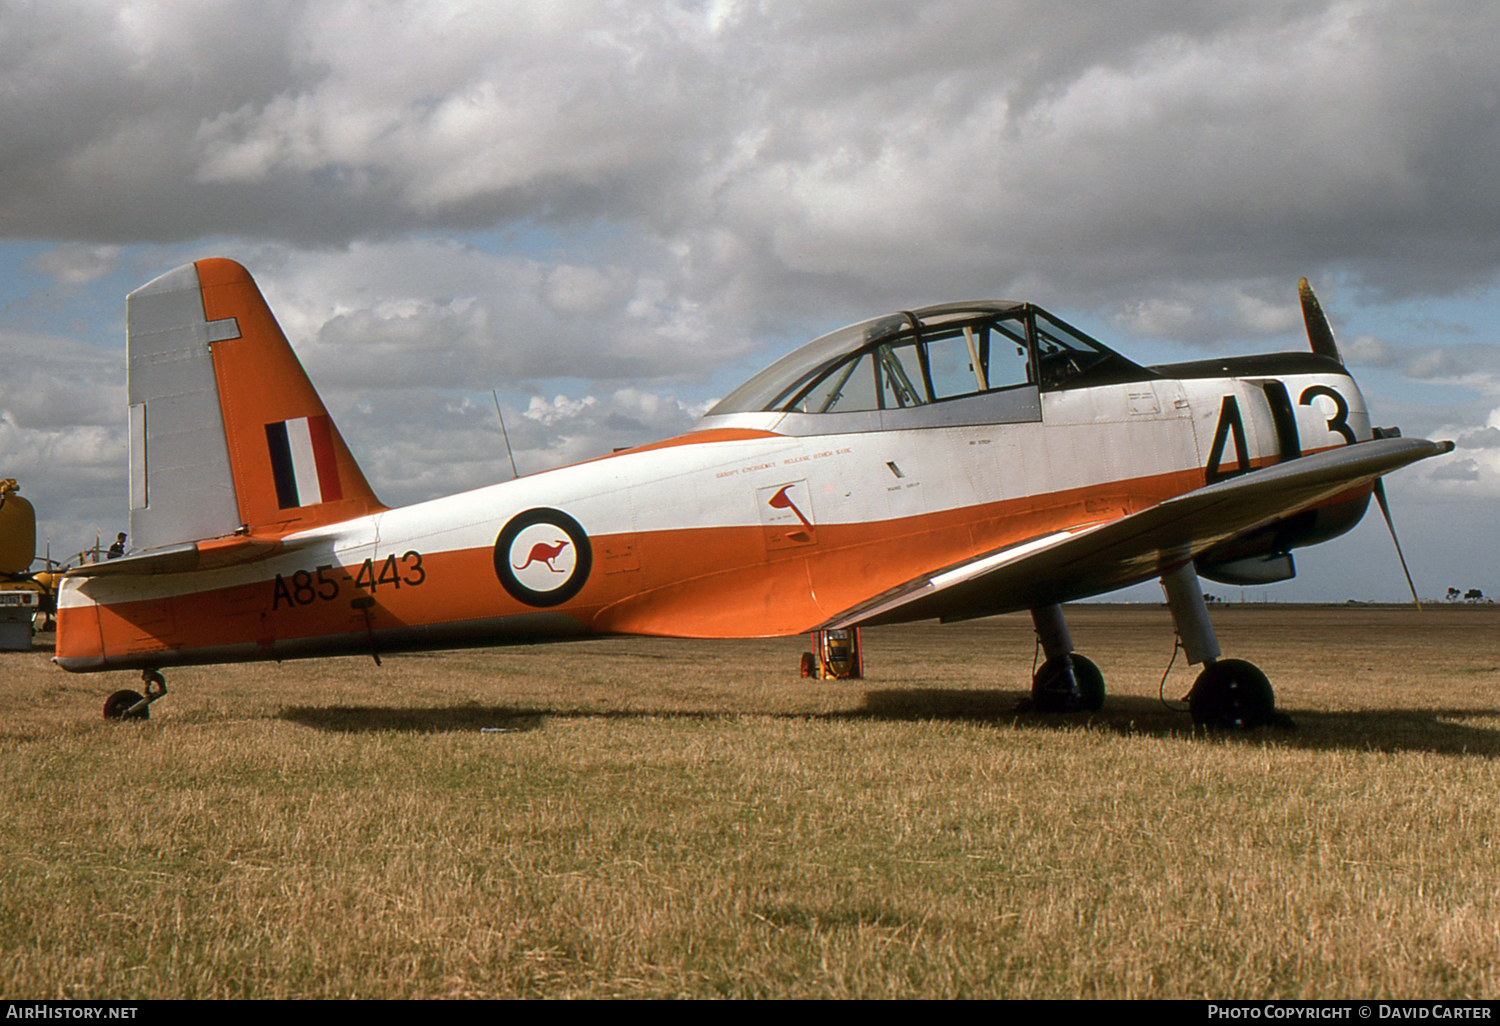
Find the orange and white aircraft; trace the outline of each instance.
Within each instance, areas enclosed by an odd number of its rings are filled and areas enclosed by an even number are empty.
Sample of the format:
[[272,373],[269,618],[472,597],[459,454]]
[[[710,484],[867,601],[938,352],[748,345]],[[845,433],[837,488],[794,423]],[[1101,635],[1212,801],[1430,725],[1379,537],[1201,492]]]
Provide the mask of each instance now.
[[683,436],[456,495],[389,509],[377,499],[247,271],[228,259],[205,259],[167,273],[128,296],[131,554],[71,570],[59,593],[56,662],[69,671],[142,669],[147,691],[111,695],[106,716],[141,716],[164,691],[164,666],[537,642],[611,635],[717,638],[788,635],[938,617],[948,621],[1030,609],[1047,660],[1032,680],[1038,710],[1097,709],[1105,697],[1101,671],[1073,649],[1060,604],[1160,577],[1190,663],[1206,665],[1189,698],[1199,722],[1250,727],[1275,716],[1271,686],[1251,663],[1221,659],[1196,575],[1231,583],[1268,583],[1294,575],[1292,549],[1343,534],[1362,517],[1382,474],[1453,447],[1374,428],[1312,291],[1301,285],[1312,351],[1141,367],[1030,303],[974,302],[927,307],[854,324],[809,343],[743,384]]

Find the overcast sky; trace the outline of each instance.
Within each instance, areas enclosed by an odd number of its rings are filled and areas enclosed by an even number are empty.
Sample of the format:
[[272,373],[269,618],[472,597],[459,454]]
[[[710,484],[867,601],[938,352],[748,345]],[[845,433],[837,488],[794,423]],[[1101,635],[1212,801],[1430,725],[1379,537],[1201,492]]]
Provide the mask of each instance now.
[[[1031,299],[1144,363],[1305,347],[1294,284],[1312,278],[1378,423],[1459,442],[1455,454],[1394,475],[1388,485],[1421,592],[1500,587],[1494,515],[1500,504],[1500,11],[1494,0],[1157,0],[1078,4],[1051,0],[445,3],[245,0],[0,0],[0,476],[17,476],[57,554],[127,526],[123,296],[154,276],[200,256],[229,255],[250,267],[381,498],[398,504],[505,479],[510,473],[489,390],[497,389],[523,474],[679,432],[743,378],[805,339],[851,321],[915,305],[967,298]],[[1400,598],[1405,589],[1384,529],[1374,513],[1350,536],[1299,557],[1301,577],[1265,592],[1270,599]]]

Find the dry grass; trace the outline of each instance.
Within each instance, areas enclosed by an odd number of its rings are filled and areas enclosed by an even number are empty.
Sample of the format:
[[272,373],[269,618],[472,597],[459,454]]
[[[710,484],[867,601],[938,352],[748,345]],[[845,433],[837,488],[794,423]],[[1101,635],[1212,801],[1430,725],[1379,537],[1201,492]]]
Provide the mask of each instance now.
[[[1069,613],[1077,644],[1104,667],[1112,695],[1103,715],[1042,719],[1013,713],[1034,653],[1028,618],[868,631],[869,678],[861,683],[808,682],[794,676],[799,641],[703,643],[638,640],[417,656],[175,670],[149,724],[103,724],[98,715],[105,693],[134,683],[130,675],[68,676],[38,653],[3,656],[13,711],[0,729],[0,997],[846,996],[1493,997],[1500,991],[1500,900],[1493,871],[1500,789],[1500,614],[1491,609],[1302,609],[1270,606],[1215,611],[1225,652],[1257,660],[1300,729],[1239,736],[1204,736],[1155,697],[1173,636],[1165,609],[1076,607]],[[1192,680],[1179,660],[1167,692],[1180,697]]]

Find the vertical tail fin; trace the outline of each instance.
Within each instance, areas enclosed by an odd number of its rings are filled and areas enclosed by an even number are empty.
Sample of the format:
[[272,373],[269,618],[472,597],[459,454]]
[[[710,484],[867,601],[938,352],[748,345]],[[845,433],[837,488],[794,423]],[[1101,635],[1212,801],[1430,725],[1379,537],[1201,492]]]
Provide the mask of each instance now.
[[130,294],[127,301],[131,468],[131,530],[133,547],[146,549],[243,533],[275,536],[378,511],[381,507],[248,272],[233,260],[207,259],[175,269]]

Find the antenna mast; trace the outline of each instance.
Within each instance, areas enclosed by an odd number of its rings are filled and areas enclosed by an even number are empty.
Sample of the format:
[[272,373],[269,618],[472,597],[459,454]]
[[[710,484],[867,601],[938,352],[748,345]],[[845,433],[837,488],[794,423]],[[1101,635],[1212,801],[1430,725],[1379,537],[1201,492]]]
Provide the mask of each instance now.
[[518,478],[519,476],[514,457],[508,437],[508,433],[505,427],[498,398],[497,390],[492,389],[492,395],[500,424],[505,442],[513,473],[513,478]]

